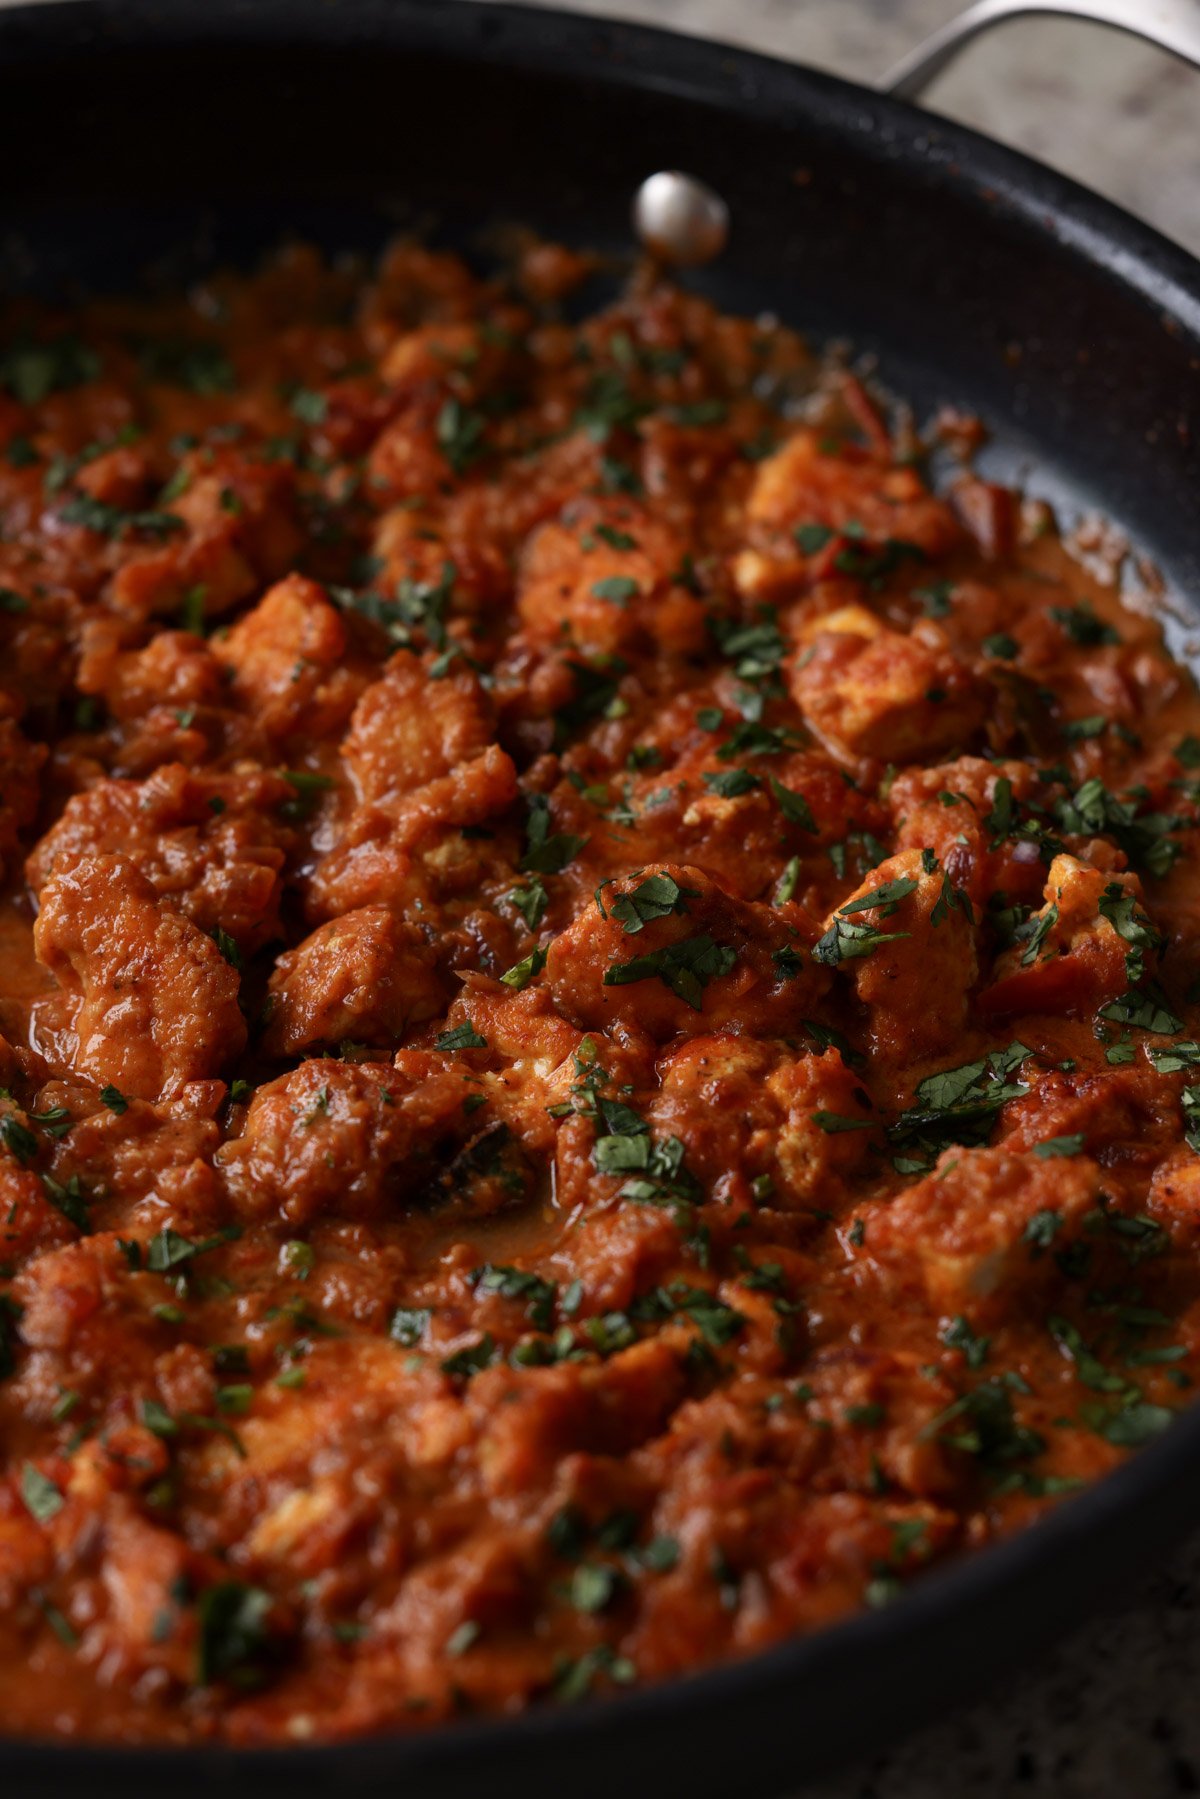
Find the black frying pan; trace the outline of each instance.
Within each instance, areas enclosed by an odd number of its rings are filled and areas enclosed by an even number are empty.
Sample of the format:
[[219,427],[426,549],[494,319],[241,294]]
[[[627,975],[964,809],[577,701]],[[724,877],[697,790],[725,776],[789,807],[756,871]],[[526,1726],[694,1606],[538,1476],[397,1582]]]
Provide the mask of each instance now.
[[[1163,569],[1182,627],[1200,623],[1200,264],[1111,206],[995,143],[852,84],[734,51],[609,23],[441,0],[71,0],[68,5],[0,12],[0,286],[127,288],[150,262],[177,279],[217,258],[246,258],[293,232],[338,248],[368,248],[414,223],[464,245],[486,224],[519,219],[579,244],[627,249],[629,196],[650,170],[680,166],[706,179],[728,200],[735,225],[727,255],[696,279],[726,307],[777,311],[790,323],[879,352],[882,376],[924,410],[949,400],[976,408],[994,429],[989,466],[1072,509],[1101,505]],[[399,1739],[311,1749],[151,1752],[0,1743],[0,1791],[17,1799],[162,1793],[172,1799],[518,1794],[560,1789],[579,1799],[655,1790],[701,1799],[776,1794],[963,1697],[1043,1643],[1194,1517],[1200,1497],[1200,1409],[1120,1470],[1018,1539],[928,1577],[893,1607],[733,1666],[610,1701]]]

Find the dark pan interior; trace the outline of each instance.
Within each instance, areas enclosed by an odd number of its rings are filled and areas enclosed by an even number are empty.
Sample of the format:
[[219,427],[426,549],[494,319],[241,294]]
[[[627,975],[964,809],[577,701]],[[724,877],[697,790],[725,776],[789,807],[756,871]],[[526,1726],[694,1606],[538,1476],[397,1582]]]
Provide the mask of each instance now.
[[[1071,509],[1100,505],[1165,573],[1183,641],[1200,614],[1200,265],[1101,201],[972,134],[844,83],[735,52],[593,21],[434,0],[74,0],[0,15],[0,286],[46,293],[127,288],[151,269],[171,281],[230,257],[244,262],[291,234],[337,249],[370,249],[404,226],[465,246],[488,224],[520,220],[579,244],[626,250],[630,193],[653,168],[681,166],[709,179],[731,203],[735,235],[721,266],[696,279],[725,306],[772,311],[819,336],[837,335],[879,355],[883,379],[925,413],[947,401],[977,408],[995,433],[987,462]],[[320,1795],[512,1793],[568,1782],[574,1799],[660,1784],[698,1799],[779,1792],[945,1705],[1023,1657],[1193,1516],[1200,1483],[1200,1412],[1108,1480],[1017,1541],[926,1581],[896,1607],[746,1663],[615,1702],[413,1739],[303,1751],[139,1755],[0,1744],[0,1787],[14,1794],[125,1795],[132,1781],[173,1795]]]

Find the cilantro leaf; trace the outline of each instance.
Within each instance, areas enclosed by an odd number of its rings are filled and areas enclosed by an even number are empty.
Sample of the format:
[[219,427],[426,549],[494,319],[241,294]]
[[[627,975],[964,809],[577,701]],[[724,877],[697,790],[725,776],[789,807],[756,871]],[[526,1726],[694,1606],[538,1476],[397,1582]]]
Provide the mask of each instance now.
[[887,1133],[893,1143],[920,1152],[914,1166],[907,1173],[932,1164],[939,1146],[950,1143],[977,1144],[986,1140],[997,1112],[1010,1100],[1024,1096],[1029,1087],[1011,1077],[1032,1052],[1017,1040],[1004,1049],[995,1051],[980,1059],[927,1077],[917,1086],[913,1105],[898,1117]]
[[624,963],[610,965],[604,972],[603,984],[607,986],[632,984],[652,978],[661,979],[668,988],[694,1010],[701,1011],[703,990],[713,980],[728,974],[736,962],[736,951],[730,947],[718,945],[709,934],[705,933],[672,944]]
[[637,580],[630,576],[613,575],[598,580],[592,584],[591,593],[594,597],[624,608],[640,594],[641,589]]
[[[644,877],[638,885],[614,899],[609,906],[610,915],[622,923],[625,934],[637,934],[650,921],[673,914],[686,914],[689,900],[700,897],[698,890],[680,886],[672,876],[660,873]],[[597,904],[604,910],[598,895],[602,889],[597,892]]]
[[1076,1133],[1047,1139],[1033,1146],[1033,1154],[1041,1160],[1076,1156],[1083,1148],[1085,1140],[1083,1133]]
[[587,843],[588,837],[569,833],[551,833],[549,800],[542,794],[536,793],[528,797],[528,812],[526,828],[526,850],[518,865],[521,873],[557,874],[567,867]]
[[768,776],[768,785],[786,820],[815,835],[820,831],[809,803],[804,795],[787,788],[773,776]]
[[65,1502],[63,1494],[55,1483],[31,1462],[27,1461],[23,1465],[21,1477],[21,1495],[27,1509],[38,1523],[47,1524],[61,1511]]
[[487,1047],[487,1039],[476,1030],[469,1019],[459,1025],[439,1034],[435,1041],[435,1048],[442,1051],[454,1051]]
[[259,1685],[263,1677],[262,1665],[269,1645],[267,1621],[273,1602],[267,1591],[234,1579],[207,1588],[198,1599],[197,1683],[205,1687],[221,1679],[244,1689]]
[[501,982],[518,992],[523,991],[544,967],[547,959],[547,950],[539,946],[534,948],[526,957],[511,967],[499,977]]
[[762,779],[745,768],[704,772],[702,779],[705,786],[718,797],[730,799],[740,797],[762,786]]

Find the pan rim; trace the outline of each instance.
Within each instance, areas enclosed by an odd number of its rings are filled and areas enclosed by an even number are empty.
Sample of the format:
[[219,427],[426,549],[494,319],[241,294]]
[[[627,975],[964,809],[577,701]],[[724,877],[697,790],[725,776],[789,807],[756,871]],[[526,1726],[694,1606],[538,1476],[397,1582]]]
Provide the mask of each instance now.
[[[479,0],[274,0],[175,0],[160,9],[150,0],[55,0],[0,11],[0,55],[7,61],[93,49],[105,54],[207,41],[217,47],[280,37],[317,47],[387,34],[380,54],[408,48],[475,61],[483,44],[490,60],[624,87],[657,88],[717,111],[753,109],[780,122],[800,114],[836,133],[854,132],[857,148],[884,160],[925,142],[940,180],[975,199],[1001,206],[1137,296],[1200,353],[1200,258],[1067,176],[974,130],[854,82],[727,44],[624,21]],[[886,1611],[868,1612],[755,1653],[570,1710],[535,1707],[508,1718],[467,1720],[445,1728],[327,1743],[235,1747],[225,1744],[133,1745],[0,1737],[0,1771],[52,1779],[145,1776],[213,1778],[232,1770],[320,1779],[402,1774],[431,1776],[565,1745],[577,1753],[611,1732],[684,1731],[705,1711],[726,1713],[752,1700],[765,1711],[787,1704],[818,1668],[830,1680],[917,1650],[951,1620],[1013,1586],[1033,1591],[1057,1560],[1133,1530],[1152,1499],[1159,1501],[1158,1545],[1175,1535],[1190,1513],[1188,1481],[1200,1488],[1200,1405],[1193,1402],[1160,1440],[1023,1531],[928,1574]],[[1125,1572],[1149,1559],[1150,1547],[1122,1553]],[[1031,1626],[1031,1648],[1065,1620]],[[805,1778],[837,1762],[836,1755],[806,1765]],[[1081,1619],[1085,1607],[1072,1599],[1064,1614]],[[865,1725],[860,1747],[870,1747],[872,1731]]]

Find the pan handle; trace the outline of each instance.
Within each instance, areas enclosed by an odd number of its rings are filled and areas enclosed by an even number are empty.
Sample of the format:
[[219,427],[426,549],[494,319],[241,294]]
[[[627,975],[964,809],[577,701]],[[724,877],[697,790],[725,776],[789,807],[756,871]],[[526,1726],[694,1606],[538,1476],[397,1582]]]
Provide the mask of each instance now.
[[1067,16],[1109,25],[1162,47],[1200,68],[1200,0],[979,0],[934,34],[890,70],[879,85],[885,91],[909,99],[916,99],[969,41],[993,25],[1010,18],[1028,14]]

